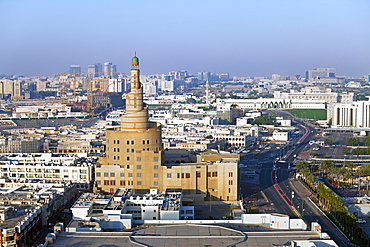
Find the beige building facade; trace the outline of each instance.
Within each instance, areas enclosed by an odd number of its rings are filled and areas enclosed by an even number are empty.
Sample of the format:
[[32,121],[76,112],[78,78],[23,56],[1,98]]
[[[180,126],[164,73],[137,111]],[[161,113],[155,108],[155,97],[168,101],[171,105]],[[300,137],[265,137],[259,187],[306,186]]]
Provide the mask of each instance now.
[[230,201],[237,201],[238,189],[238,163],[239,157],[234,157],[227,159],[223,156],[193,163],[168,163],[164,164],[164,151],[162,141],[161,124],[148,121],[148,112],[143,101],[143,87],[139,80],[140,76],[139,64],[139,60],[136,56],[132,58],[131,81],[131,92],[126,95],[126,114],[121,117],[121,125],[117,128],[107,131],[106,155],[100,158],[95,171],[95,192],[101,192],[109,194],[113,194],[118,188],[131,188],[135,189],[137,193],[144,193],[151,188],[156,188],[161,191],[165,191],[168,188],[182,188],[185,193],[198,194],[210,198],[209,194],[218,199]]

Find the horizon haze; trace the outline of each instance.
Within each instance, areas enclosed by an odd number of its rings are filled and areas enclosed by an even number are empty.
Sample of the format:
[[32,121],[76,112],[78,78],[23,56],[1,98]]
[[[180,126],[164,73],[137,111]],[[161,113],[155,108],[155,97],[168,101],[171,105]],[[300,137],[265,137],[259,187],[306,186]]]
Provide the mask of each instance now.
[[117,72],[129,73],[130,66],[129,62],[135,51],[141,61],[142,74],[166,74],[170,71],[186,70],[192,74],[202,71],[208,71],[219,74],[228,73],[232,76],[270,76],[276,74],[291,76],[298,74],[304,77],[304,71],[315,68],[336,68],[338,76],[361,77],[370,73],[370,33],[368,29],[370,25],[370,1],[323,0],[301,1],[288,0],[276,1],[271,0],[259,1],[223,1],[219,0],[189,1],[120,1],[116,0],[100,1],[92,0],[70,1],[23,0],[11,1],[2,0],[0,4],[0,22],[3,28],[0,43],[0,74],[34,76],[47,76],[67,72],[71,64],[79,64],[85,72],[89,64],[111,62],[117,65]]

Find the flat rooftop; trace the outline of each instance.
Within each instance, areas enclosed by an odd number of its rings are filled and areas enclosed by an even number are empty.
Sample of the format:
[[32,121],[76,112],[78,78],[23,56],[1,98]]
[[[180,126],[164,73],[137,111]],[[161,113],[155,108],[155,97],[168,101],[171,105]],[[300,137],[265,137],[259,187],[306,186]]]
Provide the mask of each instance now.
[[33,211],[35,208],[35,206],[27,205],[11,205],[7,207],[6,213],[7,217],[5,221],[0,222],[0,229],[6,229],[13,228],[17,225],[28,216],[28,213]]
[[199,225],[167,225],[165,226],[155,226],[131,232],[100,232],[78,233],[68,233],[64,232],[58,235],[57,239],[52,246],[54,247],[75,246],[88,246],[92,247],[105,246],[129,246],[158,246],[182,246],[186,247],[190,246],[194,247],[215,246],[230,246],[235,245],[239,247],[243,247],[280,246],[289,245],[292,240],[319,240],[319,235],[313,232],[307,231],[285,231],[243,232],[219,226]]

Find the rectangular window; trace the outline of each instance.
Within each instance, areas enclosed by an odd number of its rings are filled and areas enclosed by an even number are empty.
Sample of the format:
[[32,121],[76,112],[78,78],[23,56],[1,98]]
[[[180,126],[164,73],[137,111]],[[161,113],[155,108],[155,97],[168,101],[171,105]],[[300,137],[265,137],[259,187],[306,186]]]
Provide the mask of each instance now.
[[120,140],[117,140],[117,144],[120,144]]
[[158,178],[158,173],[154,173],[154,178]]
[[130,169],[130,165],[127,165],[126,168],[129,169]]
[[115,173],[113,172],[111,172],[110,175],[110,177],[115,177]]
[[128,177],[133,177],[133,173],[128,173]]
[[180,173],[177,173],[177,178],[180,178]]
[[147,140],[147,144],[151,143],[150,142],[150,140]]
[[114,139],[113,144],[116,144],[116,140],[115,141]]
[[211,177],[211,172],[207,172],[207,177]]
[[231,193],[231,188],[229,188],[228,191],[228,193]]
[[113,152],[116,152],[116,148],[115,149],[114,147]]
[[130,149],[128,147],[126,151],[128,154],[130,151]]
[[158,186],[158,181],[154,181],[154,186]]
[[127,157],[127,161],[131,160],[130,159],[130,157]]
[[120,173],[120,177],[125,177],[125,173]]
[[201,177],[201,172],[197,171],[196,173],[196,177],[199,178]]
[[217,177],[218,176],[217,172],[212,172],[212,177]]
[[101,177],[101,172],[97,172],[96,175],[97,177]]
[[186,173],[186,178],[190,178],[190,173]]
[[131,149],[131,152],[134,153],[136,151],[133,149]]
[[137,157],[137,161],[140,162],[141,162],[141,157]]
[[142,144],[145,144],[145,140],[142,140]]
[[137,169],[140,170],[142,169],[142,166],[141,165],[137,165]]
[[130,143],[129,139],[128,141],[127,139],[127,145],[131,144]]
[[142,182],[141,181],[137,181],[137,185],[142,185]]
[[171,173],[167,173],[167,178],[172,178],[172,174]]
[[228,183],[229,181],[229,185],[233,185],[233,180],[229,180]]
[[110,180],[110,185],[115,185],[115,183],[116,185],[115,180]]
[[134,140],[133,141],[132,139],[131,144],[134,145]]
[[229,177],[233,177],[233,172],[229,172]]
[[108,171],[107,173],[106,171],[104,174],[104,177],[108,177],[109,175]]
[[120,183],[121,186],[125,186],[125,181],[123,180],[121,180]]
[[104,185],[109,185],[109,180],[104,180]]
[[154,165],[154,170],[158,170],[158,165]]
[[158,160],[158,157],[154,157],[154,162],[158,162],[159,158]]
[[141,173],[137,173],[137,177],[141,177],[142,174]]
[[184,178],[184,173],[181,173],[181,178]]

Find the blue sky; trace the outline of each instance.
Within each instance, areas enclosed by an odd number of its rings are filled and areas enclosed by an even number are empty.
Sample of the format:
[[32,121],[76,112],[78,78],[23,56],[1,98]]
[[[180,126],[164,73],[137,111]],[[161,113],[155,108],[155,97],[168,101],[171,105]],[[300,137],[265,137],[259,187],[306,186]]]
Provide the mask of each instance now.
[[89,64],[109,61],[116,64],[119,72],[129,73],[130,61],[135,51],[140,59],[142,74],[167,73],[174,70],[188,70],[190,74],[205,71],[217,73],[229,73],[233,76],[270,76],[274,73],[284,75],[304,75],[304,70],[319,67],[333,67],[337,69],[337,75],[359,77],[370,73],[370,0],[364,0],[234,0],[189,0],[185,1],[139,0],[61,0],[57,1],[43,0],[0,0],[0,74],[35,75],[49,75],[66,72],[71,64],[79,64],[86,71]]

